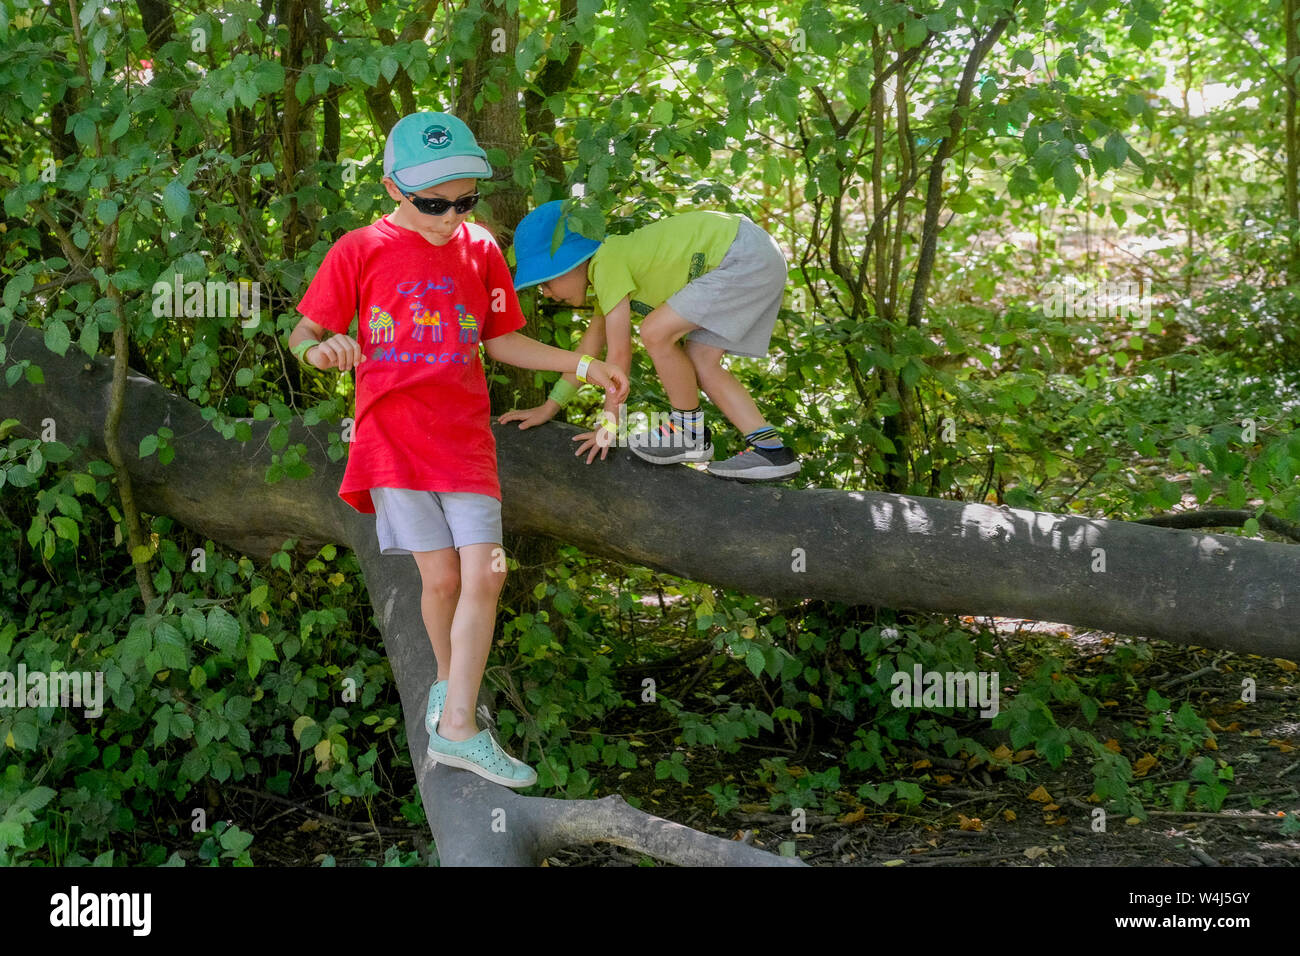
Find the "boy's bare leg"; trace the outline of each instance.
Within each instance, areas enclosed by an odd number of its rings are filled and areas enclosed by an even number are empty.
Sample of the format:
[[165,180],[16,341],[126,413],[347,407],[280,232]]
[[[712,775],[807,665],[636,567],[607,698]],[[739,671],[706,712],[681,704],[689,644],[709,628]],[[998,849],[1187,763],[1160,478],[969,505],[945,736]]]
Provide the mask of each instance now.
[[475,706],[493,635],[499,596],[505,580],[504,553],[499,544],[485,543],[465,546],[459,549],[460,565],[460,592],[450,630],[451,662],[446,703],[437,731],[440,737],[453,741],[466,740],[479,732],[475,717]]
[[743,436],[768,425],[744,385],[731,373],[720,365],[723,349],[687,340],[685,344],[685,353],[692,365],[700,386],[722,413],[737,429]]
[[649,313],[640,325],[640,337],[652,360],[672,408],[690,411],[698,406],[699,387],[694,366],[678,342],[687,333],[699,327],[686,319],[668,305],[664,304]]
[[422,578],[421,612],[437,663],[437,681],[448,680],[451,668],[451,629],[460,589],[460,560],[455,549],[450,547],[434,551],[412,552]]

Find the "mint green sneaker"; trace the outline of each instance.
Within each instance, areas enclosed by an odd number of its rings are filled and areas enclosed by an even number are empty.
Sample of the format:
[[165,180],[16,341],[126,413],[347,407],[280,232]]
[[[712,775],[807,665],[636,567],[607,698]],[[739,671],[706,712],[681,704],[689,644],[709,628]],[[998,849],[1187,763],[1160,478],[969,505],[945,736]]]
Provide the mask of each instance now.
[[432,735],[435,731],[445,705],[449,683],[446,679],[434,683],[430,690],[427,703],[425,721],[427,731]]
[[476,735],[464,741],[451,741],[441,737],[435,730],[430,733],[428,752],[434,763],[439,763],[473,772],[492,782],[511,788],[522,788],[530,786],[536,782],[537,774],[531,767],[506,753],[487,730],[482,730]]

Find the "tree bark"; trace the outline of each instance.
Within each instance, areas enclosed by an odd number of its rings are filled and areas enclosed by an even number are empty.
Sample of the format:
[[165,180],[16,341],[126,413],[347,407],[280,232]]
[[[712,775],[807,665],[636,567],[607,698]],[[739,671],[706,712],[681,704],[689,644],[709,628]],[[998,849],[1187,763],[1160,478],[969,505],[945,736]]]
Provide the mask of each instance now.
[[[554,423],[530,430],[495,426],[506,528],[517,532],[546,535],[603,556],[750,593],[785,599],[809,598],[923,611],[1018,616],[1257,654],[1300,658],[1300,550],[1290,545],[1120,521],[891,494],[749,485],[720,481],[690,469],[649,466],[621,449],[589,467],[571,451],[574,427]],[[169,466],[125,456],[144,508],[164,513],[251,556],[268,557],[288,538],[298,538],[304,551],[333,541],[357,549],[373,535],[373,518],[355,513],[336,496],[344,466],[326,458],[330,426],[292,425],[290,442],[305,442],[314,476],[265,486],[262,476],[272,454],[265,443],[271,422],[250,421],[254,438],[245,444],[221,439],[187,400],[134,373],[128,380],[120,437],[128,450],[164,422],[173,429],[176,458]],[[45,351],[40,332],[15,323],[8,332],[8,363],[28,358],[44,369],[46,383],[36,387],[22,379],[4,395],[4,416],[20,418],[23,434],[36,434],[42,417],[54,417],[64,442],[86,433],[92,454],[100,454],[112,360],[90,360],[74,349],[64,358]],[[663,521],[662,501],[674,501],[676,521]],[[748,533],[757,521],[765,528],[761,537]]]
[[[1300,80],[1290,67],[1292,60],[1300,54],[1300,28],[1297,24],[1297,0],[1284,0],[1284,19],[1286,59],[1282,73],[1285,90],[1285,209],[1287,217],[1293,224],[1300,220],[1300,133],[1297,127],[1297,84]],[[1287,276],[1289,285],[1300,281],[1300,231],[1294,225],[1290,231],[1288,247]]]
[[[1300,658],[1300,549],[1287,545],[1129,523],[888,494],[736,485],[684,468],[651,467],[621,450],[591,467],[572,455],[572,427],[553,424],[534,429],[496,428],[506,527],[513,531],[549,535],[606,557],[630,561],[748,593],[968,614],[996,614],[1054,621],[1276,657]],[[230,548],[265,559],[291,537],[312,552],[328,541],[350,546],[358,555],[403,703],[408,736],[430,825],[445,862],[535,863],[564,842],[606,840],[679,862],[777,862],[771,854],[739,847],[604,800],[575,803],[520,797],[463,772],[428,766],[422,713],[435,662],[414,600],[420,584],[414,562],[378,556],[372,517],[356,513],[336,496],[343,467],[325,456],[331,426],[293,426],[290,441],[308,444],[314,476],[265,485],[270,422],[250,422],[254,436],[247,443],[226,442],[202,420],[198,408],[138,374],[129,376],[120,429],[126,449],[165,422],[174,432],[175,460],[167,466],[126,456],[142,507],[168,516]],[[44,385],[21,381],[3,394],[3,417],[19,418],[18,435],[36,435],[42,418],[54,417],[61,440],[99,456],[112,377],[111,360],[46,352],[40,331],[14,323],[7,332],[8,363],[28,358],[43,368]],[[663,522],[661,501],[674,501],[676,522]],[[746,530],[762,524],[761,537]]]

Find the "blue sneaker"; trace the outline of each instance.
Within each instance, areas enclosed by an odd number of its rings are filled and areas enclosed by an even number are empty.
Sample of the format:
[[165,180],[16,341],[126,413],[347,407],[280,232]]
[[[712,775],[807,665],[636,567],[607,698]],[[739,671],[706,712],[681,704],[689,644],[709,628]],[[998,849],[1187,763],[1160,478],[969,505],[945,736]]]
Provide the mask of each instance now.
[[432,735],[435,731],[445,706],[449,683],[446,679],[434,683],[430,690],[427,703],[425,721],[427,731]]
[[488,730],[482,730],[476,735],[464,741],[450,741],[438,735],[435,729],[430,735],[428,754],[435,764],[440,763],[475,773],[492,782],[511,788],[522,788],[530,786],[536,782],[537,774],[531,767],[506,753],[496,741]]

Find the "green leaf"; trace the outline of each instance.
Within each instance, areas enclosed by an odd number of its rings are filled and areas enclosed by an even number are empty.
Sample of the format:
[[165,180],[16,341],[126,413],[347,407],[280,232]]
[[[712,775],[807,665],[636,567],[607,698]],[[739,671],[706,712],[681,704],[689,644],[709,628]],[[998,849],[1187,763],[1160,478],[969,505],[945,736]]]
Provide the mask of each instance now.
[[753,675],[757,678],[761,677],[766,663],[761,649],[756,645],[751,645],[746,654],[746,664]]
[[220,838],[220,843],[225,850],[237,853],[244,852],[253,841],[253,836],[240,830],[233,826],[224,831]]
[[1116,131],[1108,137],[1105,146],[1105,153],[1115,167],[1121,166],[1128,157],[1128,144],[1124,137]]
[[276,652],[272,643],[269,638],[261,634],[253,634],[250,638],[250,659],[254,654],[263,661],[270,660],[277,660]]
[[190,191],[178,179],[174,179],[164,188],[162,197],[163,207],[168,218],[174,222],[179,222],[191,209]]
[[76,522],[71,518],[64,516],[56,516],[51,519],[51,524],[57,536],[69,541],[75,546],[79,540],[79,531]]
[[1136,19],[1130,29],[1130,38],[1139,48],[1144,50],[1148,48],[1153,40],[1153,31],[1152,26],[1148,21],[1141,19]]
[[208,613],[206,627],[206,637],[209,642],[225,655],[233,654],[240,634],[240,627],[235,618],[222,608],[213,606]]
[[84,324],[79,339],[79,346],[86,355],[93,357],[97,354],[100,331],[98,323],[94,318],[88,318]]
[[60,319],[53,319],[44,329],[44,341],[47,349],[59,355],[64,356],[71,342],[71,335],[66,325]]
[[928,33],[926,26],[923,20],[914,17],[907,20],[904,27],[904,48],[909,49],[917,46],[924,41]]
[[1064,157],[1057,162],[1053,170],[1053,178],[1057,188],[1067,201],[1072,200],[1077,192],[1079,183],[1079,177],[1071,157]]

